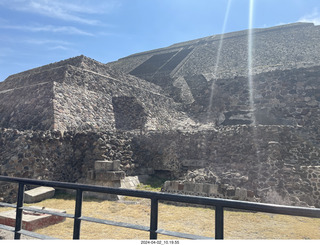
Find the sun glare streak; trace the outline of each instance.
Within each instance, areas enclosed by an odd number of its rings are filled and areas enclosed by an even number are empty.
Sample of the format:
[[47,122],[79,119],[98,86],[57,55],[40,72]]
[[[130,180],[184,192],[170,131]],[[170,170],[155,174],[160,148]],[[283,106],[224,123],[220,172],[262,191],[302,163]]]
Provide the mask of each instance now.
[[252,115],[252,117],[253,125],[256,126],[255,109],[253,91],[253,73],[252,71],[253,67],[252,63],[253,43],[253,18],[254,4],[254,0],[250,0],[249,15],[249,21],[248,28],[249,26],[248,35],[248,78],[249,96],[250,108]]
[[251,112],[251,116],[253,128],[253,133],[252,138],[255,149],[255,153],[257,158],[257,162],[259,167],[257,180],[260,180],[261,168],[261,161],[259,148],[257,125],[255,113],[256,108],[255,107],[254,99],[254,95],[253,62],[253,48],[254,44],[253,35],[253,26],[254,4],[254,0],[250,0],[249,13],[248,34],[248,78],[249,100],[249,108]]
[[[225,33],[227,21],[228,21],[230,9],[232,1],[233,0],[228,0],[228,3],[224,19],[222,30],[219,43],[216,59],[213,75],[216,76],[220,60],[220,56],[223,44],[224,33]],[[215,81],[214,79],[211,85],[211,90],[209,102],[208,113],[208,121],[209,121],[211,113],[213,99],[213,95],[215,83]]]

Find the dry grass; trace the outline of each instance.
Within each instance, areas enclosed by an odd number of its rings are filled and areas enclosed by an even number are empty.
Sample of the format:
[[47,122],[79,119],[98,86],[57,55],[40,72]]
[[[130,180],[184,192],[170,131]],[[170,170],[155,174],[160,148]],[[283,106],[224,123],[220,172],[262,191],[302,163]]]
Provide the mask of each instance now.
[[[255,239],[320,239],[320,219],[316,219],[299,217],[245,212],[225,211],[225,239],[244,239],[248,240]],[[197,207],[183,207],[160,203],[159,206],[159,228],[174,231],[212,237],[214,237],[214,210]],[[93,217],[115,221],[149,226],[150,204],[149,200],[141,199],[127,198],[126,203],[96,200],[84,200],[82,214],[84,216]],[[150,238],[148,232],[140,231],[118,227],[87,222],[82,222],[81,227],[81,239],[135,239],[142,240]],[[72,239],[73,227],[73,219],[67,219],[65,222],[35,231],[39,233],[63,239]],[[70,214],[74,214],[75,200],[66,196],[58,196],[55,198],[46,200],[36,204],[36,205],[66,210]],[[159,235],[158,239],[175,239],[177,238]]]
[[263,213],[235,212],[226,212],[225,217],[225,231],[227,239],[265,239],[263,240],[272,239],[294,239],[298,240],[303,239],[320,239],[320,219],[281,215],[275,215]]

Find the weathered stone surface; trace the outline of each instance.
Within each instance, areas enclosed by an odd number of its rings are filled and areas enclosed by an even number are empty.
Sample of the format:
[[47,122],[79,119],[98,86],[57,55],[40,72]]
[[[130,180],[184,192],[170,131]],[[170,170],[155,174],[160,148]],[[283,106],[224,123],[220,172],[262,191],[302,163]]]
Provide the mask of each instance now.
[[[216,67],[216,57],[220,43],[221,35],[216,35],[180,43],[175,44],[165,48],[145,52],[131,55],[114,62],[108,64],[111,68],[120,70],[124,72],[147,78],[158,73],[163,73],[176,78],[181,77],[191,76],[195,74],[204,74],[209,81],[212,77],[228,77],[243,76],[247,74],[248,47],[248,30],[224,34],[223,46],[220,52],[219,66]],[[283,70],[300,67],[307,67],[314,64],[319,64],[319,37],[320,28],[310,23],[293,23],[295,24],[284,25],[261,29],[253,29],[253,36],[255,47],[252,59],[253,71],[256,73],[275,70]],[[159,67],[169,62],[171,66],[167,65],[160,71],[156,68],[150,69],[154,63]]]
[[121,188],[130,189],[134,189],[141,184],[140,183],[138,176],[128,176],[122,179],[121,180]]
[[[134,153],[135,160],[148,163],[149,166],[154,165],[156,169],[166,169],[177,179],[183,180],[184,191],[194,191],[196,187],[192,183],[227,184],[233,187],[245,188],[250,198],[256,197],[265,202],[281,201],[280,198],[272,198],[276,195],[268,193],[278,193],[279,197],[286,200],[286,205],[306,205],[305,193],[309,193],[311,206],[319,206],[319,198],[316,193],[318,189],[318,176],[319,160],[315,160],[313,156],[320,155],[317,145],[301,136],[306,134],[304,128],[289,126],[261,126],[254,128],[250,126],[232,126],[222,128],[218,131],[212,130],[206,130],[194,132],[179,132],[175,131],[158,133],[149,133],[136,139],[135,145],[142,147]],[[164,187],[165,189],[178,191],[180,187],[176,186]],[[301,201],[294,203],[288,201],[293,195]],[[192,159],[193,164],[188,165],[182,164],[185,159]],[[239,192],[235,197],[244,198]],[[202,165],[205,158],[206,168]],[[306,138],[311,139],[312,135]],[[196,165],[197,160],[200,164]]]
[[[30,231],[43,228],[65,221],[65,217],[58,216],[36,212],[30,211],[23,211],[22,222],[22,229]],[[0,213],[0,224],[15,227],[16,211],[14,210],[8,210],[10,211],[5,211]],[[30,207],[41,210],[44,209],[48,211],[55,212],[66,213],[66,211],[65,210],[61,210],[49,208],[33,206]]]
[[[174,45],[165,48],[132,55],[108,64],[103,64],[83,56],[62,61],[10,76],[0,85],[0,175],[74,182],[85,180],[93,184],[120,186],[120,182],[105,179],[104,171],[123,171],[128,175],[160,175],[170,179],[179,179],[177,183],[168,184],[164,190],[238,199],[249,198],[269,202],[320,207],[319,171],[320,103],[319,87],[320,65],[320,28],[311,24],[298,23],[270,28],[254,30],[253,81],[252,91],[249,91],[247,61],[247,31],[225,34],[219,65],[216,70],[216,56],[221,35],[217,35]],[[11,184],[0,185],[0,194],[14,202],[16,192]],[[103,160],[106,165],[94,163]],[[111,179],[119,178],[113,173]]]
[[188,119],[184,114],[177,110],[177,105],[172,99],[164,94],[161,88],[136,77],[113,71],[105,65],[84,56],[80,56],[17,74],[9,77],[0,84],[0,127],[7,127],[22,130],[34,129],[39,130],[58,130],[62,131],[71,130],[135,130],[142,131],[146,129],[168,129],[175,124]]
[[43,200],[48,199],[53,197],[55,193],[55,189],[51,187],[46,187],[42,186],[26,191],[25,190],[24,201],[27,203],[32,203],[39,202]]
[[94,169],[95,171],[104,170],[109,171],[114,170],[113,165],[113,161],[102,160],[98,160],[94,162]]

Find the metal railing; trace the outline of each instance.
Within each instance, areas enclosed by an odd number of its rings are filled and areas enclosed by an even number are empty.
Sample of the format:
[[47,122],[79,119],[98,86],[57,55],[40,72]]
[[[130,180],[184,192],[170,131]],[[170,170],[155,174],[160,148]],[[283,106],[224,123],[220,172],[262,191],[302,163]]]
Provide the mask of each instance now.
[[[74,219],[73,234],[73,239],[80,239],[80,230],[81,222],[85,221],[134,229],[149,232],[150,239],[157,239],[157,235],[159,234],[182,238],[193,239],[224,239],[224,209],[228,208],[251,211],[287,215],[299,216],[315,218],[320,218],[320,209],[316,208],[308,208],[257,203],[231,200],[219,199],[206,197],[192,196],[155,192],[98,186],[70,183],[29,179],[0,176],[0,181],[18,183],[19,187],[18,189],[17,204],[12,204],[0,202],[0,206],[7,207],[16,208],[16,222],[14,228],[4,225],[0,225],[0,229],[8,230],[14,232],[14,239],[20,239],[21,234],[41,239],[55,239],[53,238],[22,229],[22,216],[23,210],[31,211],[65,217]],[[83,191],[111,194],[151,199],[150,222],[150,226],[145,226],[88,217],[82,216]],[[215,237],[206,237],[160,229],[158,229],[158,204],[160,200],[164,201],[179,202],[183,203],[203,205],[215,208]],[[46,210],[41,210],[23,206],[24,192],[26,185],[46,186],[58,188],[75,190],[76,194],[74,215],[65,213],[54,212]]]

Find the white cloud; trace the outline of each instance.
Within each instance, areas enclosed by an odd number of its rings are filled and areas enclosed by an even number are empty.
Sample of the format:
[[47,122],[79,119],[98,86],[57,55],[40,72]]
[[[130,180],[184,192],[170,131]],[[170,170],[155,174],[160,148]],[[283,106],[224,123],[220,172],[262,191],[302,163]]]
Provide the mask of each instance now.
[[297,21],[301,22],[305,22],[314,23],[316,25],[320,25],[320,13],[319,13],[317,8],[315,8],[311,14],[308,14],[302,17]]
[[48,39],[28,39],[20,41],[22,42],[35,45],[59,45],[68,46],[72,45],[72,43],[60,40]]
[[2,25],[1,27],[0,25],[0,29],[7,29],[24,31],[37,32],[47,32],[60,33],[76,35],[95,36],[91,33],[87,32],[75,27],[71,26],[62,26],[42,25],[33,25],[35,26],[28,25],[30,26],[24,25]]
[[45,47],[49,50],[63,50],[61,51],[73,50],[74,43],[73,45],[72,43],[60,40],[56,40],[52,39],[53,40],[47,39],[28,39],[23,42],[26,43],[33,45],[38,45],[36,46],[42,45],[40,46]]
[[49,50],[63,50],[64,51],[69,50],[69,47],[61,46],[63,45],[57,45],[59,46],[54,46],[49,48]]
[[45,0],[0,0],[0,5],[18,11],[33,13],[57,19],[91,25],[100,25],[102,24],[99,20],[90,17],[93,15],[110,13],[115,8],[119,7],[119,3],[115,0],[101,1],[81,1]]

